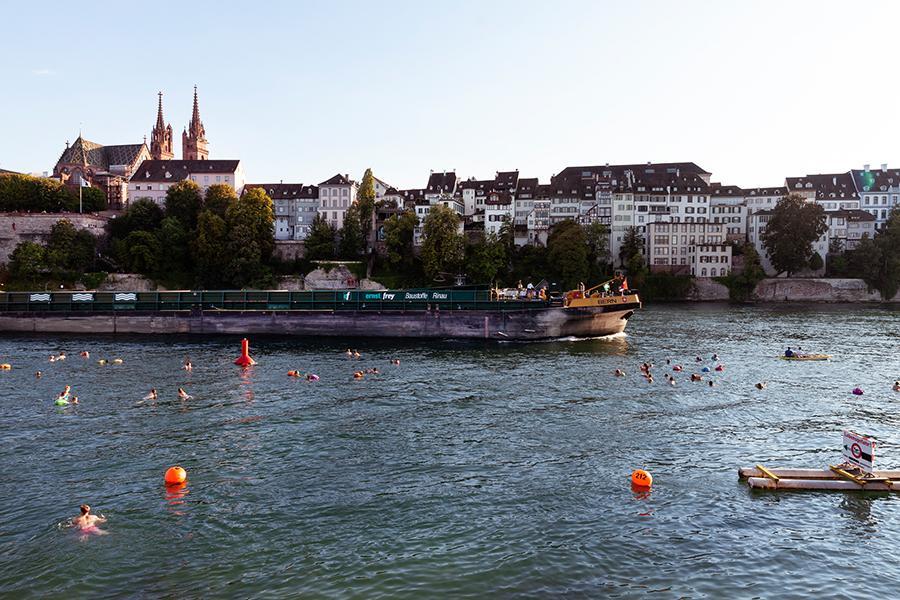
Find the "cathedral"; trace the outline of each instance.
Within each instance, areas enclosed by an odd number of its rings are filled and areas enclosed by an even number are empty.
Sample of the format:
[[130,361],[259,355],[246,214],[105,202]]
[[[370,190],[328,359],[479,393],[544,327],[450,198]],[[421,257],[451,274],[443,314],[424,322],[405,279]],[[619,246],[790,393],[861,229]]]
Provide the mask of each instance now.
[[[196,85],[194,91],[192,117],[187,127],[183,130],[182,139],[182,160],[207,160],[209,157],[208,142],[205,135],[205,128],[200,118],[197,91]],[[150,144],[150,153],[153,160],[174,160],[173,135],[171,124],[165,124],[162,105],[162,91],[159,95],[158,113],[156,123],[151,133]]]

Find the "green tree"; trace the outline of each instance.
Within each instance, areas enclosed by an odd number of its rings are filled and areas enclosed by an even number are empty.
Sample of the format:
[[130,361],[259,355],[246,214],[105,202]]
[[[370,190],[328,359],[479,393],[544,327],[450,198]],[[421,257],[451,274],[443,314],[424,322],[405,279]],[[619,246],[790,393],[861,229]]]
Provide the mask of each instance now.
[[314,218],[308,235],[305,241],[305,255],[308,260],[329,260],[335,258],[337,232],[334,226],[327,221],[320,212]]
[[741,272],[733,272],[726,276],[715,278],[728,287],[730,299],[736,301],[747,301],[752,299],[756,286],[765,276],[759,255],[752,243],[746,242],[737,249],[736,255],[743,255],[743,268]]
[[365,247],[365,239],[363,236],[363,228],[361,224],[361,220],[360,208],[358,204],[354,204],[349,207],[344,216],[344,221],[340,231],[340,254],[342,258],[349,260],[355,260],[359,258]]
[[565,220],[555,225],[551,230],[548,237],[548,261],[553,270],[553,274],[566,289],[574,289],[579,283],[585,283],[589,276],[588,247],[585,231],[577,222],[570,220]]
[[814,252],[811,257],[808,264],[808,268],[812,271],[818,271],[824,267],[824,260],[818,252]]
[[601,223],[594,223],[584,226],[586,242],[588,247],[589,278],[592,282],[598,281],[606,275],[610,271],[609,260],[609,228],[605,225]]
[[153,231],[158,228],[164,216],[163,210],[153,201],[145,198],[132,202],[121,216],[111,218],[107,227],[112,238],[124,240],[132,231]]
[[396,268],[401,267],[409,267],[414,258],[414,232],[419,220],[413,211],[404,211],[388,218],[384,223],[385,241],[388,261]]
[[887,221],[872,240],[865,235],[853,252],[848,252],[848,260],[852,274],[865,280],[870,289],[877,289],[883,300],[890,300],[895,297],[900,289],[900,208],[894,208]]
[[464,257],[464,237],[458,230],[460,219],[456,212],[442,205],[434,205],[431,209],[423,224],[422,259],[425,272],[429,279],[434,279],[442,273],[455,273],[463,263]]
[[190,262],[191,251],[190,253],[191,235],[179,219],[174,217],[166,217],[161,223],[155,234],[159,242],[160,253],[156,261],[159,273],[165,277],[167,283],[173,283],[179,285],[189,285],[188,275],[192,270]]
[[35,242],[26,241],[18,244],[10,255],[9,270],[11,277],[18,282],[30,284],[35,282],[47,269],[45,248],[41,245]]
[[361,234],[366,241],[369,248],[374,247],[374,240],[371,236],[374,232],[374,214],[376,193],[375,190],[375,181],[371,168],[367,168],[358,189],[356,202],[359,210],[359,219],[361,230]]
[[79,193],[78,187],[72,190],[72,200],[73,210],[78,210],[79,206],[79,194],[81,194],[80,207],[83,213],[105,211],[108,203],[106,194],[102,189],[94,187],[83,187]]
[[239,201],[238,197],[234,189],[228,185],[224,184],[214,184],[207,189],[204,201],[204,209],[210,211],[223,219],[229,207]]
[[211,210],[203,210],[199,216],[196,236],[193,248],[194,266],[198,283],[206,289],[214,289],[224,286],[224,275],[227,264],[227,256],[224,251],[227,241],[227,229],[224,219]]
[[191,232],[195,229],[199,213],[203,205],[201,190],[198,184],[190,180],[183,180],[170,186],[166,193],[165,204],[165,216],[178,218],[181,223]]
[[159,240],[153,233],[146,231],[133,231],[125,240],[125,251],[124,262],[130,271],[147,276],[152,276],[157,273],[158,269],[157,261],[161,251]]
[[825,212],[821,205],[806,201],[801,195],[791,194],[781,199],[775,207],[771,216],[761,237],[770,261],[779,274],[785,272],[789,276],[808,267],[813,254],[813,243],[827,231],[827,225]]
[[536,246],[526,245],[515,249],[512,260],[512,267],[507,282],[512,283],[522,280],[525,281],[532,280],[551,275],[548,263],[548,249],[543,246]]
[[58,273],[67,272],[82,273],[90,268],[94,260],[96,245],[96,238],[86,230],[78,231],[68,219],[61,219],[52,226],[46,250],[47,266]]
[[644,240],[636,226],[629,226],[625,231],[619,253],[619,259],[621,264],[627,267],[628,263],[635,264],[634,256],[642,256],[642,252],[644,247]]
[[271,278],[271,271],[266,265],[274,251],[274,218],[271,199],[260,188],[255,188],[244,194],[240,201],[231,205],[226,212],[226,243],[225,250],[227,258],[223,280],[239,287]]
[[484,284],[493,282],[501,273],[506,271],[508,260],[507,251],[502,240],[495,234],[482,235],[476,243],[467,245],[466,250],[466,274],[469,282],[475,284]]

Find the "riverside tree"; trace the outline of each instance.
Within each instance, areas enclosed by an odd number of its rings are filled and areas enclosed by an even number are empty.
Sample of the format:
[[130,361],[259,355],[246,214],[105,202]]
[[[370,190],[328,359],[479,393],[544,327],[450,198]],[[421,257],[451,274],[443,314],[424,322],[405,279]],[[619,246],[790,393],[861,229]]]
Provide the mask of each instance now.
[[625,231],[619,253],[620,263],[631,271],[633,267],[637,265],[639,258],[641,267],[643,263],[642,254],[644,246],[644,240],[636,226],[629,226]]
[[895,297],[900,289],[900,208],[894,208],[884,226],[879,230],[874,239],[864,236],[857,247],[852,252],[848,252],[848,261],[852,274],[863,279],[871,289],[877,289],[883,300],[890,300]]
[[329,260],[334,258],[336,247],[336,239],[337,233],[335,227],[326,220],[322,213],[317,213],[313,220],[309,233],[305,241],[305,255],[308,260]]
[[470,283],[490,283],[503,273],[507,272],[508,254],[503,240],[495,234],[481,235],[477,243],[466,245],[466,274]]
[[272,201],[261,188],[253,188],[244,194],[240,201],[230,205],[226,211],[225,220],[227,233],[226,246],[227,262],[225,266],[224,280],[238,287],[243,287],[252,283],[261,284],[271,279],[272,274],[267,264],[274,252],[274,217]]
[[434,279],[443,273],[455,273],[463,263],[465,250],[465,243],[463,235],[458,231],[460,220],[456,212],[442,205],[434,205],[424,221],[423,228],[422,259],[425,272],[429,279]]
[[374,177],[371,168],[367,168],[364,174],[357,192],[356,206],[358,206],[361,235],[370,249],[374,244],[374,240],[369,238],[374,231],[374,216],[376,192],[375,193]]
[[360,207],[358,203],[354,203],[345,212],[343,225],[340,231],[340,254],[342,258],[350,260],[355,260],[359,258],[365,248],[366,242],[364,235],[364,228],[361,221],[362,217]]
[[588,250],[587,240],[584,228],[573,220],[565,220],[553,226],[548,237],[548,261],[555,276],[565,288],[572,289],[587,279],[589,275]]
[[195,230],[198,216],[203,204],[203,199],[199,185],[191,180],[183,180],[172,185],[167,191],[165,201],[165,216],[178,218],[187,230]]
[[14,281],[28,285],[32,284],[47,271],[45,247],[38,243],[29,241],[25,241],[18,244],[13,251],[10,257],[9,268],[10,275]]
[[781,199],[776,205],[761,237],[770,261],[778,274],[786,272],[789,277],[794,273],[810,267],[810,261],[814,253],[813,243],[826,233],[827,225],[825,212],[821,205],[807,201],[799,194],[791,194]]
[[90,232],[83,230],[78,231],[68,219],[61,219],[52,226],[46,249],[46,258],[47,266],[57,274],[79,274],[89,270],[94,261],[96,248],[96,238]]
[[419,220],[414,212],[407,210],[389,217],[384,224],[385,244],[389,263],[395,268],[410,268],[415,259],[414,250],[414,232]]
[[223,251],[227,242],[227,228],[223,217],[211,210],[205,210],[200,213],[195,240],[192,248],[193,252],[194,266],[196,270],[196,279],[200,286],[209,289],[215,289],[224,285],[223,275],[227,265],[227,256]]
[[224,184],[215,184],[208,187],[206,192],[203,204],[203,209],[208,210],[224,219],[227,211],[230,206],[238,201],[238,197],[235,191],[231,186]]

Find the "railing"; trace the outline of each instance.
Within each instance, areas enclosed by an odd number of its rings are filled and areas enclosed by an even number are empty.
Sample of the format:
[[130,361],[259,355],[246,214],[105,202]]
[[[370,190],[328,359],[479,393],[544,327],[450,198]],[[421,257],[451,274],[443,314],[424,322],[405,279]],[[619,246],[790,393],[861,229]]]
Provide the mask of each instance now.
[[491,300],[490,290],[445,290],[420,289],[370,291],[354,290],[270,291],[258,290],[218,291],[103,292],[18,292],[0,293],[0,312],[53,313],[212,311],[288,311],[292,310],[321,311],[353,310],[360,311],[439,311],[472,310],[517,311],[541,309],[549,306],[548,302],[537,300]]

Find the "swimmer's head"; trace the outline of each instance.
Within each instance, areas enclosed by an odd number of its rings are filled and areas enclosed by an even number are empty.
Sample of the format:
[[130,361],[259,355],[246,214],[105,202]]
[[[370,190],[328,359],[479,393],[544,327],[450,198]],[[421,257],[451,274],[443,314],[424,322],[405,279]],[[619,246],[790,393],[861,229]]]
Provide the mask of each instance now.
[[81,512],[84,516],[90,512],[91,508],[90,506],[86,504],[82,504],[80,507]]

